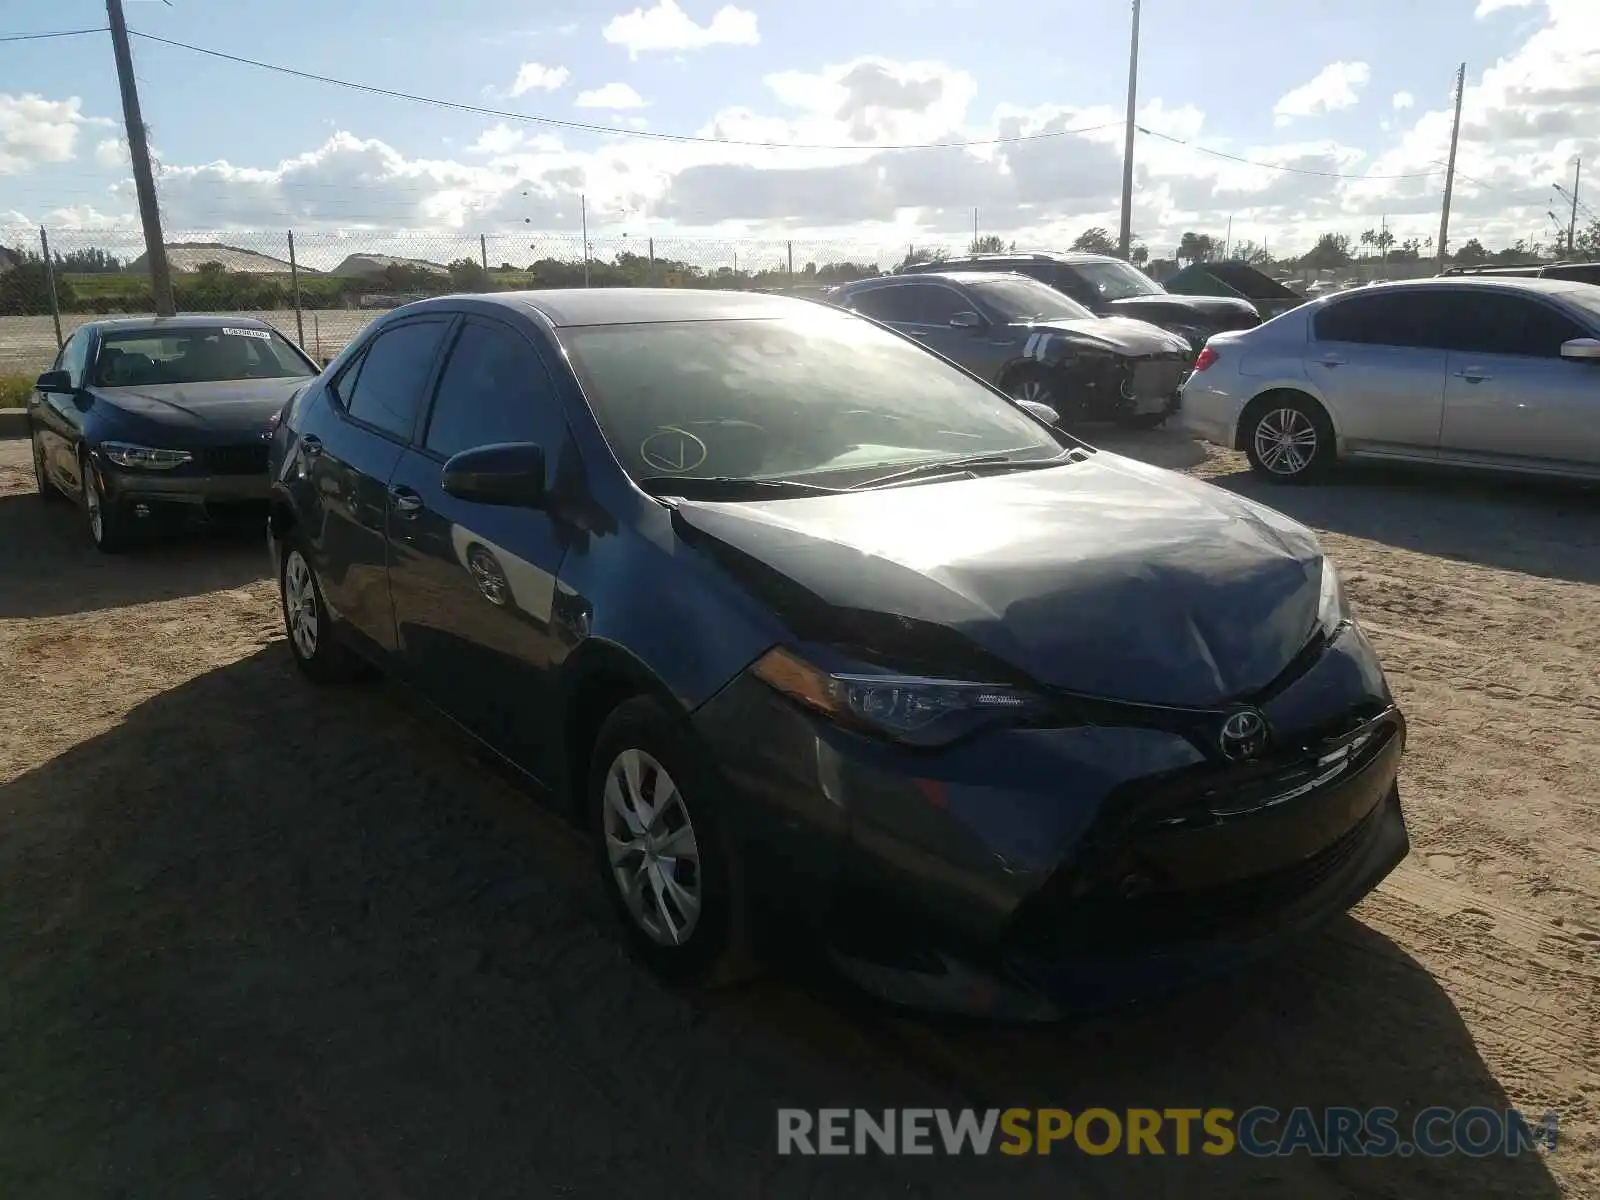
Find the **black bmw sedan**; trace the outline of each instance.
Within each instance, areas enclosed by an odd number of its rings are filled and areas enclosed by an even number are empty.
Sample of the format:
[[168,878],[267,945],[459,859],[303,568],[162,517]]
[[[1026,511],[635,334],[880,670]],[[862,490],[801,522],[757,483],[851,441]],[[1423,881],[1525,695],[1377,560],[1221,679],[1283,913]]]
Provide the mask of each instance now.
[[264,513],[268,492],[266,461],[269,426],[291,395],[319,372],[303,352],[266,323],[244,317],[182,316],[98,321],[80,326],[62,347],[51,369],[39,377],[27,406],[38,493],[46,500],[72,499],[82,507],[93,543],[106,552],[122,551],[138,534],[172,516],[224,518],[237,513]]
[[894,1002],[1033,1018],[1140,994],[1262,953],[1343,913],[1391,871],[1409,849],[1396,782],[1407,727],[1314,534],[1272,510],[1198,481],[1087,447],[906,337],[840,310],[782,297],[712,292],[596,289],[428,299],[382,316],[289,405],[272,438],[270,538],[292,657],[311,680],[333,681],[377,665],[572,807],[592,835],[597,869],[639,955],[677,978],[720,976],[783,923],[815,935],[851,977]]

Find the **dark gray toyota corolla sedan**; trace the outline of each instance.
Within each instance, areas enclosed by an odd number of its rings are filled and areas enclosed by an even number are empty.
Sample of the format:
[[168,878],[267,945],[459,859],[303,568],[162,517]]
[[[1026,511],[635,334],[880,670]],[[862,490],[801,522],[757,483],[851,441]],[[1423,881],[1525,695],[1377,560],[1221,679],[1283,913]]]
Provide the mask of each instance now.
[[892,1001],[1030,1017],[1112,1001],[1241,961],[1344,912],[1396,866],[1409,847],[1395,782],[1407,727],[1313,533],[1273,511],[1217,488],[1082,445],[959,368],[871,321],[796,299],[702,291],[586,290],[436,298],[381,317],[285,409],[271,443],[271,542],[294,661],[316,681],[377,665],[412,687],[471,735],[571,804],[593,836],[598,870],[640,956],[675,978],[704,978],[745,957],[760,930],[800,924],[860,983]]

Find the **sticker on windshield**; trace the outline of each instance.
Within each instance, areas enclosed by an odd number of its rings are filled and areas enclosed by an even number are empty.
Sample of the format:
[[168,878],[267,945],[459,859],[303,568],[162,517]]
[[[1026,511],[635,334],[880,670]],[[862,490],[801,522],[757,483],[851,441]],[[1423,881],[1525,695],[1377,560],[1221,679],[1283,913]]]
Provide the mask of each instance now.
[[255,338],[271,341],[271,335],[268,331],[251,329],[228,327],[222,327],[221,332],[226,335]]

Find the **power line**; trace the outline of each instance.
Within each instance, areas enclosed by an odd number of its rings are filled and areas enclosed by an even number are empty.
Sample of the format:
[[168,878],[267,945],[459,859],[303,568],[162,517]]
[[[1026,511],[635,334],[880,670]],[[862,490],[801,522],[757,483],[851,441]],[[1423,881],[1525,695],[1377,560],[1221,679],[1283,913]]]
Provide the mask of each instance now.
[[0,35],[0,43],[8,43],[67,38],[107,32],[109,26],[90,28],[30,33]]
[[1078,129],[1058,130],[1005,138],[919,143],[834,144],[766,141],[710,137],[625,128],[494,109],[351,81],[249,58],[132,30],[135,37],[222,60],[369,94],[504,120],[524,122],[585,132],[650,140],[779,150],[863,151],[872,152],[935,149],[975,148],[1030,142],[1094,132],[1119,124],[1113,121]]
[[1440,173],[1436,171],[1416,173],[1388,174],[1355,174],[1296,167],[1250,159],[1200,145],[1138,125],[1139,132],[1208,155],[1244,165],[1287,173],[1350,181],[1403,180],[1432,178]]

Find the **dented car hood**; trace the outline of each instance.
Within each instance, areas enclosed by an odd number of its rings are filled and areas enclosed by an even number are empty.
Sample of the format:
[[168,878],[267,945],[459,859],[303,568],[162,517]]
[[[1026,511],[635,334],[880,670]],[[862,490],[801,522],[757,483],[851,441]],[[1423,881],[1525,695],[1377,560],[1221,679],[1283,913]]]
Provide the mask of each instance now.
[[1031,322],[1025,327],[1043,333],[1052,343],[1058,339],[1063,346],[1096,349],[1131,358],[1177,355],[1188,356],[1191,350],[1187,341],[1149,322],[1125,317],[1098,318]]
[[1040,684],[1105,699],[1184,707],[1213,706],[1261,689],[1274,680],[1306,646],[1316,629],[1323,559],[1314,533],[1278,513],[1221,489],[1104,452],[1055,468],[838,495],[746,502],[675,501],[674,520],[688,541],[706,543],[736,578],[759,593],[806,640],[847,640],[866,614],[881,628],[913,630],[929,645],[969,644]]

